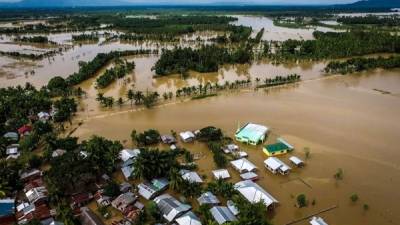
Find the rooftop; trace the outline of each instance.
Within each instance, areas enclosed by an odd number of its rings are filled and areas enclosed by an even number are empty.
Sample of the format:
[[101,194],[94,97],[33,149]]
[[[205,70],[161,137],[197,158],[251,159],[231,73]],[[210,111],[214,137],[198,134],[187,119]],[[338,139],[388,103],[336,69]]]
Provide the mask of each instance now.
[[237,219],[233,213],[226,207],[220,206],[216,206],[210,209],[211,214],[215,220],[218,224],[223,224],[227,222],[230,222],[237,221]]
[[268,131],[268,128],[265,126],[252,123],[248,123],[237,131],[235,135],[238,138],[247,139],[256,143],[263,139],[265,135]]
[[246,198],[249,202],[253,203],[257,203],[263,201],[264,204],[268,207],[275,203],[279,202],[271,195],[265,190],[257,184],[252,181],[248,180],[244,180],[246,181],[242,181],[235,184],[235,189],[240,192],[241,195]]
[[15,203],[14,205],[15,201],[14,199],[0,199],[0,217],[4,216],[13,215],[14,213]]
[[169,194],[166,194],[159,196],[154,199],[160,211],[165,219],[170,222],[191,209],[190,205],[183,204]]
[[220,202],[218,198],[211,192],[207,192],[203,193],[198,199],[197,197],[197,201],[198,201],[200,205],[207,204],[216,205],[214,204],[219,204]]
[[180,225],[202,225],[202,224],[199,218],[191,211],[189,211],[182,216],[176,219],[177,224]]
[[258,168],[255,165],[245,158],[243,158],[241,159],[235,160],[230,162],[233,167],[241,173],[244,172],[250,172],[255,170]]

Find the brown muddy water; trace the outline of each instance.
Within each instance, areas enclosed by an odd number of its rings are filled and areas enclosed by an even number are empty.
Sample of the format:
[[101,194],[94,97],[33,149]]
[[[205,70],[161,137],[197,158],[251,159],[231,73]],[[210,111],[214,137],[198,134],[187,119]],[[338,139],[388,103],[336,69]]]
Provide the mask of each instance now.
[[[131,108],[129,104],[109,110],[100,108],[95,100],[98,91],[95,87],[95,77],[79,85],[87,92],[87,96],[81,100],[80,110],[72,126],[75,128],[79,122],[83,122],[72,135],[76,136],[83,140],[93,135],[99,135],[123,141],[127,147],[133,147],[130,142],[130,132],[134,129],[141,131],[151,128],[157,129],[164,133],[169,133],[171,129],[177,131],[194,130],[210,125],[222,128],[225,134],[233,138],[238,123],[253,122],[270,126],[272,133],[266,142],[271,143],[279,136],[284,136],[295,148],[293,154],[305,159],[304,147],[310,148],[311,156],[306,162],[307,166],[302,169],[294,169],[290,175],[285,177],[271,174],[264,169],[263,162],[267,157],[261,152],[261,146],[255,147],[240,145],[249,155],[249,159],[258,166],[259,184],[267,190],[280,201],[280,206],[270,216],[274,224],[281,225],[333,206],[339,207],[320,215],[331,225],[378,225],[400,224],[400,208],[398,204],[400,181],[400,125],[398,117],[400,113],[400,70],[385,71],[379,70],[345,76],[337,76],[325,77],[322,71],[327,62],[309,62],[275,65],[268,61],[258,61],[250,65],[223,66],[217,73],[202,74],[191,72],[188,79],[183,80],[177,75],[155,78],[151,68],[157,60],[158,55],[130,57],[126,59],[136,62],[136,69],[123,80],[115,82],[107,88],[99,91],[107,96],[122,97],[130,87],[142,91],[174,92],[178,88],[208,83],[223,83],[230,81],[272,77],[294,73],[302,75],[303,81],[298,84],[264,90],[240,90],[222,93],[215,97],[195,101],[178,99],[163,103],[153,109]],[[78,62],[92,59],[97,53],[128,49],[174,47],[168,44],[162,45],[151,41],[139,43],[125,43],[115,42],[104,45],[90,44],[75,47],[50,59],[35,62],[4,57],[0,57],[0,87],[6,87],[30,82],[37,86],[42,86],[55,75],[66,76],[78,70]],[[202,156],[197,162],[199,166],[199,173],[211,179],[211,171],[214,167],[212,156],[205,146],[199,143],[189,144],[179,144]],[[299,37],[304,34],[310,34],[297,29],[286,31],[267,29],[264,37],[271,38]],[[294,207],[296,195],[305,193],[310,203],[315,200],[316,204],[300,209]],[[263,18],[253,17],[238,19],[245,25],[252,18],[255,30],[260,29],[264,26],[271,27],[271,20],[267,24]],[[344,172],[344,179],[336,182],[332,175],[341,167]],[[181,44],[191,46],[198,43],[193,36],[188,36]],[[239,181],[239,174],[229,167],[233,182]],[[352,204],[349,197],[356,193],[360,198],[358,202]],[[56,38],[62,42],[69,39],[61,35]],[[363,204],[368,204],[370,208],[367,212],[363,210]],[[288,163],[288,154],[281,159]],[[35,69],[34,75],[24,73]],[[301,221],[298,225],[306,225],[308,221]],[[210,35],[200,34],[206,40]]]
[[[264,90],[228,93],[212,98],[194,101],[188,101],[161,106],[148,110],[133,110],[125,109],[118,113],[107,113],[87,118],[83,113],[77,121],[84,120],[83,125],[76,130],[73,135],[85,139],[95,134],[124,141],[129,140],[130,133],[133,129],[140,131],[154,127],[164,133],[169,133],[171,129],[178,131],[193,130],[209,125],[213,125],[222,128],[226,135],[233,136],[238,123],[253,122],[264,124],[272,128],[272,134],[267,141],[272,143],[277,136],[282,136],[295,146],[294,154],[304,159],[304,147],[310,148],[311,156],[304,169],[296,169],[287,177],[270,174],[263,166],[263,162],[267,157],[262,153],[261,146],[255,147],[240,145],[249,155],[249,159],[259,167],[260,184],[280,201],[280,205],[272,216],[273,224],[285,224],[291,221],[336,205],[338,208],[320,215],[330,224],[375,224],[398,224],[400,219],[398,201],[400,195],[397,190],[400,184],[400,164],[399,159],[400,125],[397,121],[400,112],[399,71],[379,71],[374,72],[306,81],[293,86]],[[190,150],[203,156],[198,162],[199,172],[211,178],[211,171],[214,167],[212,156],[203,144],[181,144]],[[315,199],[315,206],[299,209],[294,206],[296,200],[292,197],[305,192],[310,202]],[[332,175],[341,167],[344,172],[344,179],[336,182]],[[356,193],[360,198],[358,202],[352,204],[349,197]],[[235,182],[239,180],[237,171],[230,170],[233,177],[230,181]],[[383,94],[373,89],[386,90],[391,94]],[[368,204],[370,208],[367,212],[363,210],[363,204]],[[283,161],[288,162],[288,155],[281,157]],[[301,182],[298,178],[304,180],[310,187]],[[129,141],[125,147],[132,147]],[[307,224],[306,220],[297,224]]]

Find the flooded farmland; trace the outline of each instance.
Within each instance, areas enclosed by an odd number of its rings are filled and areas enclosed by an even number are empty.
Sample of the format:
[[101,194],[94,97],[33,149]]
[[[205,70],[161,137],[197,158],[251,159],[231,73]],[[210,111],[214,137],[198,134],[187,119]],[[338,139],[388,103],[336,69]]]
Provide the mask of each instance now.
[[[345,76],[326,76],[322,71],[328,62],[295,62],[277,65],[267,60],[256,60],[253,64],[235,65],[225,65],[217,72],[204,74],[191,71],[187,80],[177,75],[156,78],[152,69],[159,55],[129,57],[125,59],[135,62],[137,68],[124,78],[101,90],[96,89],[96,76],[78,85],[88,94],[80,100],[79,113],[68,129],[76,128],[72,135],[84,140],[95,134],[122,141],[126,147],[133,147],[129,136],[133,129],[140,131],[153,128],[162,132],[194,130],[210,125],[221,128],[227,136],[233,137],[238,125],[250,122],[263,124],[273,130],[266,143],[273,143],[277,137],[282,136],[296,148],[292,154],[305,160],[305,148],[310,149],[310,158],[306,160],[306,168],[296,169],[288,176],[273,175],[265,169],[263,162],[266,158],[260,147],[238,145],[249,154],[249,160],[257,165],[260,178],[258,183],[280,201],[280,205],[269,216],[275,225],[282,225],[329,208],[335,209],[320,214],[331,225],[382,225],[399,224],[400,219],[398,201],[400,195],[397,190],[400,185],[400,124],[398,120],[400,113],[400,70],[377,70]],[[71,33],[53,35],[51,39],[63,44],[71,44],[71,48],[58,55],[38,61],[24,60],[0,56],[0,87],[19,85],[29,82],[38,87],[43,86],[54,76],[66,77],[79,69],[78,62],[92,60],[98,53],[122,50],[172,48],[176,45],[191,46],[204,42],[195,41],[199,36],[206,40],[216,35],[204,33],[183,37],[180,43],[160,43],[151,41],[127,43],[117,41],[101,45],[97,43],[74,45],[70,43]],[[251,88],[224,92],[215,97],[200,100],[174,99],[149,109],[128,105],[107,109],[101,108],[96,100],[97,92],[117,98],[126,96],[127,90],[131,88],[142,91],[174,92],[179,88],[209,83],[223,84],[228,81],[264,79],[293,73],[301,74],[303,80],[296,84],[272,88],[255,90]],[[264,17],[239,16],[236,24],[253,26],[255,32],[265,28],[264,40],[311,39],[314,30],[331,31],[327,28],[295,29],[276,27],[271,19]],[[197,142],[193,144],[178,143],[192,152],[201,156],[196,162],[199,166],[199,173],[211,179],[211,172],[215,167],[211,153],[204,144]],[[10,50],[37,51],[37,47],[7,43],[6,37],[0,46]],[[315,204],[301,209],[295,207],[295,196],[305,193],[309,201],[315,200]],[[339,168],[344,170],[344,180],[335,180],[333,176]],[[230,182],[240,181],[238,172],[229,167],[232,178]],[[358,202],[352,204],[349,197],[356,193],[360,198]],[[288,154],[280,158],[288,164]],[[369,204],[369,211],[363,210],[363,204]],[[303,221],[295,224],[306,225],[309,221]],[[158,146],[165,149],[169,146]]]

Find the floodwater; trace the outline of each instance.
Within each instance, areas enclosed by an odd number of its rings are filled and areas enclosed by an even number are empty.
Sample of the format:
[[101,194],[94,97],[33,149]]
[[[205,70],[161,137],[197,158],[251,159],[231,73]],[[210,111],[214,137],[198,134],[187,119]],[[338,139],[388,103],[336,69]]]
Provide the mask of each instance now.
[[[152,127],[168,134],[171,129],[176,131],[195,130],[208,125],[212,125],[222,128],[226,135],[233,137],[237,123],[254,122],[270,126],[272,133],[267,142],[272,143],[277,136],[282,136],[295,146],[294,154],[304,159],[305,155],[303,149],[308,146],[312,156],[306,161],[307,165],[304,169],[296,169],[287,177],[271,174],[262,166],[266,157],[261,150],[261,146],[255,147],[240,145],[249,155],[249,159],[259,167],[258,175],[262,178],[257,182],[280,201],[280,205],[271,216],[274,224],[285,224],[291,221],[333,206],[339,207],[320,215],[330,224],[374,225],[397,224],[400,219],[398,201],[400,195],[397,190],[400,184],[400,168],[398,147],[400,143],[400,124],[396,122],[400,112],[399,71],[377,71],[350,76],[342,76],[306,81],[297,85],[267,90],[226,93],[213,98],[194,101],[179,102],[146,110],[130,110],[126,107],[116,113],[106,112],[99,116],[87,117],[82,113],[76,122],[83,120],[83,124],[73,134],[83,140],[95,134],[123,141],[127,147],[132,147],[129,141],[131,130],[143,131]],[[214,167],[212,156],[203,144],[180,144],[202,157],[198,162],[199,173],[211,179],[211,171]],[[293,197],[305,192],[310,202],[315,199],[316,205],[300,209],[294,207],[295,201]],[[336,182],[332,175],[341,167],[344,172],[344,179]],[[233,182],[239,181],[238,173],[230,168]],[[358,203],[351,203],[350,196],[355,193],[360,197]],[[391,94],[383,94],[373,89],[389,91]],[[367,212],[363,210],[363,204],[368,204],[370,208]],[[288,164],[288,155],[281,157]],[[306,221],[297,224],[307,224]],[[310,186],[305,185],[302,180]]]
[[[249,154],[249,159],[258,166],[259,184],[267,190],[280,201],[280,206],[269,216],[275,225],[282,225],[333,206],[338,208],[320,215],[331,225],[384,225],[399,224],[400,219],[398,201],[400,195],[397,190],[400,185],[400,151],[400,125],[397,121],[400,113],[400,70],[385,71],[379,70],[345,76],[326,76],[321,72],[327,62],[306,62],[275,65],[271,61],[259,60],[250,65],[224,65],[218,72],[203,74],[191,72],[189,78],[184,80],[177,75],[155,78],[151,68],[158,59],[158,55],[128,57],[127,60],[135,62],[136,68],[122,80],[116,81],[104,90],[96,90],[95,77],[79,85],[88,95],[82,98],[78,114],[72,125],[67,125],[69,129],[78,127],[73,134],[83,140],[93,135],[99,135],[123,141],[125,147],[131,147],[130,134],[133,129],[141,131],[154,127],[162,132],[194,130],[210,125],[222,128],[225,134],[232,137],[239,123],[253,122],[263,124],[271,128],[272,132],[267,141],[272,144],[278,136],[282,136],[295,147],[294,155],[305,158],[304,147],[310,148],[311,157],[306,160],[307,167],[295,170],[287,177],[271,174],[262,166],[266,157],[259,147],[239,146]],[[75,45],[62,54],[40,61],[21,60],[0,56],[0,88],[29,82],[39,87],[46,84],[51,78],[57,75],[65,77],[78,70],[78,62],[92,60],[97,53],[121,50],[147,48],[156,49],[172,47],[176,44],[162,44],[150,41],[129,43],[113,42],[102,45],[98,43]],[[101,109],[95,99],[98,91],[116,98],[126,95],[127,90],[131,88],[143,91],[174,92],[179,88],[208,83],[223,83],[250,79],[254,82],[256,78],[264,79],[293,73],[301,74],[303,81],[297,84],[254,91],[250,89],[224,92],[215,97],[195,101],[175,99],[160,104],[152,109],[144,109],[126,104],[120,108],[116,106],[112,109]],[[261,17],[239,16],[239,24],[253,26],[255,33],[265,27],[264,40],[308,39],[312,37],[313,30],[274,27],[271,19]],[[211,179],[214,166],[212,156],[203,143],[179,144],[202,157],[198,161],[199,173]],[[202,33],[183,37],[182,46],[193,46],[204,42],[215,34]],[[310,203],[315,200],[316,204],[300,209],[294,207],[296,195],[305,193]],[[344,172],[344,179],[336,182],[332,175],[341,167]],[[61,34],[53,38],[64,44],[68,42],[70,34]],[[233,182],[239,181],[238,173],[229,167]],[[353,193],[361,197],[357,203],[351,203],[350,197]],[[363,211],[363,204],[369,204],[369,211]],[[308,221],[301,221],[298,225],[307,225]],[[288,155],[281,157],[288,164]],[[34,69],[35,74],[25,74]],[[199,36],[204,41],[195,41]],[[103,73],[111,64],[98,73]]]
[[257,16],[249,16],[235,15],[235,17],[239,19],[231,24],[249,26],[253,27],[253,37],[264,27],[264,34],[262,38],[263,40],[272,41],[282,41],[290,39],[301,40],[310,40],[314,39],[313,34],[314,31],[320,31],[324,32],[333,31],[331,32],[337,31],[330,28],[317,26],[315,27],[311,27],[308,29],[301,28],[303,29],[287,28],[274,25],[272,19],[267,17]]

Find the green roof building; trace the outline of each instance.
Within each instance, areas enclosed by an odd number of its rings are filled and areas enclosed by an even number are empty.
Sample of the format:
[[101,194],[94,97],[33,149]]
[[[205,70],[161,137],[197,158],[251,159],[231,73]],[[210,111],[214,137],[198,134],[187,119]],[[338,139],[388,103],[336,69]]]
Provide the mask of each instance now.
[[263,142],[264,142],[265,139],[269,129],[265,126],[251,123],[247,123],[246,125],[238,129],[235,135],[236,140],[240,142],[253,145],[257,145]]
[[266,155],[271,156],[273,156],[285,154],[294,149],[294,148],[283,139],[282,138],[278,138],[276,143],[264,146],[263,151]]

